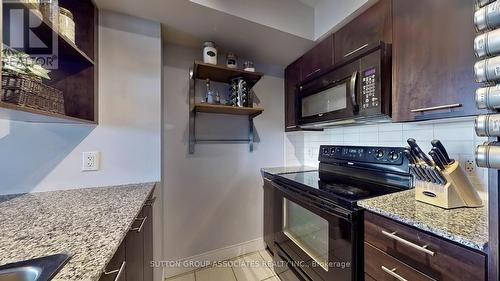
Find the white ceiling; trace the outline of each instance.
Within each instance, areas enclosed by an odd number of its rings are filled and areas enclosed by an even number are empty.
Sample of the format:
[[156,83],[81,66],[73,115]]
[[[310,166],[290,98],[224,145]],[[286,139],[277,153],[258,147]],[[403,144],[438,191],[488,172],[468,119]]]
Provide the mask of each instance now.
[[317,6],[316,5],[322,0],[297,0],[300,2],[304,4],[313,8]]
[[[208,40],[216,43],[221,52],[230,50],[243,57],[253,60],[257,63],[263,63],[273,65],[286,66],[308,50],[314,45],[313,39],[318,38],[315,33],[314,6],[319,3],[336,1],[343,2],[347,0],[140,0],[95,0],[96,5],[101,9],[109,10],[137,17],[153,20],[162,24],[164,41],[194,48],[201,48],[203,42]],[[342,19],[349,15],[341,15]]]
[[144,0],[140,1],[134,0],[94,0],[99,8],[160,22],[163,27],[164,40],[168,42],[201,49],[202,43],[208,40],[216,42],[222,52],[226,50],[232,50],[240,56],[253,60],[258,63],[285,66],[287,65],[313,46],[314,42],[310,40],[273,28],[231,15],[184,0]]

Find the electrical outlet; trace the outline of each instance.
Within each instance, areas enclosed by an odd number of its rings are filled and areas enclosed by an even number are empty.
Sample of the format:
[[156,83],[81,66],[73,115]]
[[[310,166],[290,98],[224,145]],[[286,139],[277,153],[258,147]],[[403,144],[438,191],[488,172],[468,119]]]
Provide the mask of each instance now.
[[476,170],[475,160],[473,156],[468,156],[470,157],[465,157],[464,162],[465,160],[465,169],[466,173],[470,175],[474,175]]
[[95,171],[99,170],[100,156],[100,152],[83,152],[82,155],[82,171]]

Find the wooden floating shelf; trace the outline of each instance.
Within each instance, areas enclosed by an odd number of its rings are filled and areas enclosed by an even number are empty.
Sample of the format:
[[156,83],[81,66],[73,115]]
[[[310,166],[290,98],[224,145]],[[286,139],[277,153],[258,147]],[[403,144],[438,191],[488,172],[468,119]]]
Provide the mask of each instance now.
[[41,123],[56,123],[79,124],[88,124],[93,125],[97,124],[96,122],[84,119],[78,118],[56,113],[48,112],[28,107],[19,106],[11,103],[0,101],[0,119],[3,119],[19,121]]
[[264,74],[260,72],[252,72],[239,69],[235,69],[220,65],[207,64],[199,61],[194,61],[193,76],[196,79],[204,79],[202,80],[210,79],[211,81],[215,81],[225,83],[230,83],[233,78],[241,77],[244,78],[250,89],[262,78]]
[[[51,123],[84,124],[94,125],[98,123],[97,66],[97,58],[98,42],[97,15],[98,11],[92,0],[59,0],[60,6],[65,7],[73,13],[75,24],[76,45],[57,28],[57,23],[53,23],[47,17],[43,15],[36,5],[27,1],[20,1],[15,3],[11,1],[3,3],[4,23],[2,42],[8,46],[9,31],[17,30],[9,25],[18,23],[9,20],[10,14],[9,9],[21,10],[32,19],[40,20],[40,24],[29,29],[43,44],[58,49],[53,49],[53,59],[57,60],[55,67],[46,67],[52,70],[49,74],[50,80],[43,79],[43,83],[63,92],[65,104],[65,114],[60,114],[18,105],[0,100],[0,119],[40,123]],[[24,49],[17,49],[29,55],[36,55],[37,49]]]
[[45,43],[50,43],[54,34],[57,36],[58,46],[57,50],[58,54],[59,70],[68,73],[76,73],[85,68],[95,65],[95,61],[91,58],[74,43],[69,40],[66,36],[59,32],[57,28],[55,28],[52,22],[42,16],[34,5],[26,2],[22,2],[21,5],[28,9],[31,16],[38,18],[41,22],[40,27],[32,28],[32,32]]
[[260,115],[265,110],[261,108],[238,107],[223,105],[218,105],[202,103],[197,103],[194,105],[194,109],[196,112],[211,113],[221,114],[240,115],[244,115],[254,117]]

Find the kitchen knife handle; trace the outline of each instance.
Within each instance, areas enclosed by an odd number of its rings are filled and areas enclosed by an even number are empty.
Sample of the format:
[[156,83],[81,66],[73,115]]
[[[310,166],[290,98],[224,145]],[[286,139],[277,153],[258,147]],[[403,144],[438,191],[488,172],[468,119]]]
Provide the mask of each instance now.
[[429,154],[433,160],[436,165],[442,170],[444,170],[445,169],[444,164],[439,158],[436,153],[434,149],[430,151]]
[[441,142],[439,142],[441,141],[436,139],[431,141],[431,145],[436,148],[441,152],[445,159],[447,164],[451,164],[452,161],[449,156],[445,148]]
[[411,150],[409,148],[405,148],[404,153],[407,159],[409,160],[410,164],[415,164],[417,163],[417,159],[414,158],[413,154],[411,154]]
[[413,151],[417,154],[419,158],[423,160],[427,165],[432,166],[433,166],[433,164],[431,160],[429,158],[421,149],[416,142],[416,140],[412,138],[408,138],[407,142]]

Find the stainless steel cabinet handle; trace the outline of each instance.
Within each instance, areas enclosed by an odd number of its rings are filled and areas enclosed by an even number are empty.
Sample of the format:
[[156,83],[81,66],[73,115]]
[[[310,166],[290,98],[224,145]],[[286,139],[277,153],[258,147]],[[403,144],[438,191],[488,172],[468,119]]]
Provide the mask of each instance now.
[[396,270],[396,268],[390,269],[384,266],[381,266],[381,269],[388,274],[397,279],[401,281],[406,281],[408,280],[404,278],[395,272]]
[[369,44],[365,44],[360,47],[344,55],[344,57],[347,57],[355,53],[356,52],[361,50],[367,47],[368,45]]
[[310,73],[305,76],[305,78],[307,78],[316,73],[320,71],[322,69],[319,68]]
[[147,219],[147,217],[143,217],[145,218],[136,218],[135,220],[137,221],[142,220],[142,221],[139,227],[137,228],[131,228],[130,231],[132,231],[141,232],[143,228],[144,224]]
[[382,230],[382,234],[386,236],[404,244],[415,249],[430,255],[433,256],[435,255],[435,252],[431,251],[432,250],[427,249],[428,245],[420,246],[416,244],[406,240],[396,235],[396,232],[392,232],[390,233],[384,230]]
[[285,128],[289,129],[293,129],[297,127],[298,126],[288,126]]
[[350,92],[352,103],[356,112],[358,109],[358,107],[356,95],[356,88],[357,76],[358,72],[357,71],[353,73],[350,80]]
[[460,107],[463,105],[458,103],[457,104],[453,104],[437,106],[424,108],[414,109],[411,110],[411,112],[420,112],[431,111],[443,109]]
[[108,272],[104,272],[104,275],[110,275],[118,273],[117,274],[115,278],[114,281],[119,280],[124,270],[126,265],[126,261],[123,261],[119,269],[110,271]]
[[151,206],[155,203],[156,199],[156,197],[154,197],[150,199],[145,202],[144,206]]

